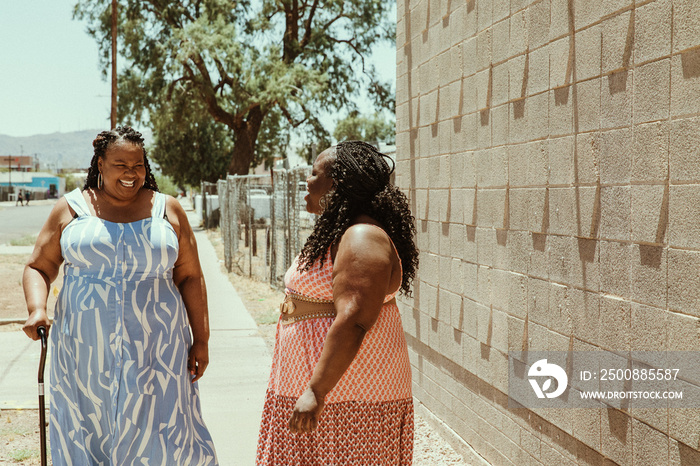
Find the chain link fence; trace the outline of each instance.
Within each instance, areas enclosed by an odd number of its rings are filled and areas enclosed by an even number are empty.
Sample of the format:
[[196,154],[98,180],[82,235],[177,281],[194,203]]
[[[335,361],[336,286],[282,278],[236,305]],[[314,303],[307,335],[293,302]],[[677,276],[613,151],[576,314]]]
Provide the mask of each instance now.
[[[305,211],[306,179],[311,170],[310,166],[287,170],[274,170],[271,175],[228,176],[225,180],[219,180],[215,185],[220,215],[218,220],[224,243],[224,257],[226,270],[264,280],[276,287],[282,288],[284,275],[313,229],[315,216]],[[206,196],[212,197],[214,193],[212,187],[203,185],[203,205],[207,205]],[[208,227],[214,226],[211,213],[206,217],[203,209],[204,224]]]

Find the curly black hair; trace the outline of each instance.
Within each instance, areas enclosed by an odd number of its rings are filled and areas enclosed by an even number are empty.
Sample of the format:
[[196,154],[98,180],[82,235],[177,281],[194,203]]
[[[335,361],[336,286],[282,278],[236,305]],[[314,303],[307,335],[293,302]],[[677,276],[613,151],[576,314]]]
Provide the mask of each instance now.
[[[415,244],[415,220],[409,208],[407,197],[397,188],[390,183],[390,176],[394,169],[394,161],[371,145],[361,141],[345,141],[335,146],[327,162],[330,166],[329,172],[334,182],[334,188],[325,209],[318,219],[299,256],[299,270],[308,270],[317,259],[323,264],[327,249],[344,234],[358,215],[365,214],[379,221],[395,245],[402,263],[403,272],[401,290],[404,295],[411,296],[410,288],[418,266],[418,250]],[[386,161],[392,161],[392,168]]]
[[149,164],[143,138],[141,133],[128,126],[118,126],[113,130],[100,132],[93,142],[94,152],[83,189],[94,188],[98,188],[98,177],[99,173],[98,164],[98,159],[104,156],[109,147],[119,141],[127,141],[141,148],[144,156],[144,164],[146,171],[145,188],[158,192],[159,190],[158,186]]

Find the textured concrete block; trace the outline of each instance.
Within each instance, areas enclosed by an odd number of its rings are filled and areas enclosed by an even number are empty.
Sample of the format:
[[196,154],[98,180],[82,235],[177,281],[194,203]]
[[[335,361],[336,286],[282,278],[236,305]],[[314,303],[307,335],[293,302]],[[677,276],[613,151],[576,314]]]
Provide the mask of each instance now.
[[612,186],[601,188],[600,199],[600,212],[601,217],[600,224],[600,237],[604,239],[624,241],[629,241],[631,233],[631,188],[628,186]]
[[547,92],[532,96],[527,99],[526,103],[528,110],[529,117],[528,118],[529,124],[530,140],[534,140],[546,138],[549,133],[549,96]]
[[660,119],[667,119],[669,113],[670,91],[669,81],[670,63],[670,59],[665,59],[644,65],[635,69],[635,90],[633,114],[634,123],[637,124]]
[[643,466],[652,466],[660,464],[669,464],[669,439],[667,435],[643,423],[633,419],[632,421],[633,443],[633,464]]
[[621,10],[630,8],[635,2],[635,0],[606,0],[602,2],[602,10],[601,12],[604,17]]
[[508,330],[508,347],[509,351],[527,351],[527,342],[524,325],[524,320],[510,316],[507,317]]
[[513,230],[512,229],[508,231],[507,245],[508,249],[508,260],[511,270],[516,273],[528,274],[529,250],[532,246],[528,232]]
[[601,110],[601,104],[600,100],[601,92],[601,78],[597,78],[582,82],[577,83],[574,88],[576,103],[574,107],[574,129],[577,133],[597,130],[600,128]]
[[642,125],[638,125],[633,128],[634,138],[634,142],[632,154],[632,166],[631,181],[662,182],[668,178],[669,146],[670,126],[668,122],[659,122]]
[[519,99],[509,104],[509,142],[512,144],[520,144],[530,140],[530,130],[531,124],[530,119],[538,116],[530,115],[530,105],[528,105],[529,99]]
[[700,274],[697,273],[700,268],[700,252],[669,248],[668,253],[668,306],[669,310],[679,312],[696,317],[700,317]]
[[613,128],[617,127],[630,126],[632,122],[632,113],[633,87],[634,75],[633,71],[621,70],[602,78],[601,93],[601,128]]
[[480,32],[476,35],[476,68],[477,72],[487,69],[492,65],[492,28],[484,29],[480,28]]
[[550,31],[550,0],[545,0],[531,4],[528,8],[527,12],[529,19],[528,23],[529,27],[528,32],[528,38],[530,50],[533,50],[545,44],[549,41]]
[[[538,94],[549,89],[549,64],[550,58],[549,47],[546,45],[535,50],[529,51],[529,63],[527,68],[522,71],[527,74],[527,86],[526,91],[528,95]],[[544,4],[544,1],[538,4]]]
[[602,14],[602,4],[608,0],[573,0],[573,12],[575,12],[574,19],[576,31],[599,21]]
[[530,236],[532,247],[530,251],[530,256],[528,272],[530,276],[543,279],[549,279],[549,236],[545,234],[535,233],[531,233]]
[[576,34],[575,38],[576,52],[575,56],[576,76],[576,80],[584,80],[595,77],[600,76],[601,72],[601,48],[602,34],[600,24],[586,29]]
[[575,171],[574,175],[577,182],[587,184],[593,184],[600,181],[600,133],[590,133],[578,134],[576,139],[574,163]]
[[548,147],[549,169],[549,184],[554,186],[559,185],[570,185],[575,182],[574,147],[574,139],[572,136],[562,137],[549,139]]
[[656,0],[654,1],[637,7],[635,11],[634,46],[634,61],[639,64],[644,62],[669,55],[671,52],[671,36],[672,0]]
[[504,62],[510,56],[510,22],[508,18],[497,23],[492,26],[493,35],[492,48],[492,61],[494,64]]
[[667,324],[666,338],[667,336],[666,346],[669,351],[700,351],[700,319],[695,316],[691,316],[672,311],[666,313],[665,321]]
[[563,86],[568,85],[572,83],[572,71],[570,59],[573,59],[569,35],[548,44],[550,68],[549,72],[550,76],[550,81],[549,86],[553,89]]
[[478,111],[477,96],[477,79],[475,75],[471,75],[464,78],[461,83],[460,92],[461,101],[458,110],[458,114],[466,114]]
[[669,436],[685,444],[679,453],[681,460],[679,464],[682,466],[685,464],[698,464],[697,461],[700,457],[697,447],[700,443],[700,417],[697,409],[669,409]]
[[602,73],[608,73],[614,71],[628,68],[632,62],[632,56],[634,44],[634,16],[628,11],[605,19],[601,24],[602,28]]
[[509,97],[509,62],[504,62],[493,67],[491,90],[491,106],[494,107],[501,105],[508,101]]
[[509,56],[513,57],[526,52],[528,45],[528,25],[529,17],[525,10],[514,13],[510,20],[510,51]]
[[477,39],[474,37],[470,37],[462,42],[462,51],[461,55],[462,59],[462,64],[463,76],[470,76],[476,73],[478,69],[477,66]]
[[574,128],[574,101],[572,96],[573,86],[569,85],[549,91],[549,133],[550,137],[555,137],[573,134]]
[[528,214],[529,216],[528,200],[532,193],[532,188],[511,188],[509,191],[509,226],[511,230],[529,230],[529,223]]
[[479,224],[481,226],[492,228],[504,228],[504,218],[506,214],[506,189],[498,189],[485,189],[479,191],[479,204],[478,208]]
[[[462,293],[465,298],[474,301],[478,299],[478,265],[473,263],[463,262],[462,269],[463,286]],[[465,315],[468,315],[467,309],[467,305],[465,300]],[[461,330],[465,330],[463,326]]]
[[424,126],[429,125],[437,121],[437,113],[438,91],[433,91],[420,97],[420,110],[419,125]]
[[631,324],[633,330],[632,334],[631,347],[631,351],[666,351],[666,344],[667,340],[666,329],[667,325],[666,318],[667,312],[663,309],[632,303]]
[[549,37],[551,41],[569,33],[569,0],[550,0],[550,32]]
[[578,233],[577,224],[576,193],[575,188],[571,187],[565,188],[549,188],[549,233],[557,235],[575,235]]
[[684,50],[698,45],[698,39],[700,36],[700,3],[694,0],[673,0],[673,52]]
[[600,329],[601,325],[600,312],[600,295],[596,292],[592,292],[569,288],[568,291],[568,300],[571,304],[571,311],[573,331],[576,338],[597,347],[600,343]]
[[549,238],[549,279],[554,282],[565,285],[577,285],[581,280],[580,272],[582,265],[579,257],[578,244],[578,239],[565,236],[551,235]]
[[[496,241],[495,231],[491,228],[485,228],[477,227],[476,232],[477,256],[477,262],[481,265],[491,267],[493,266],[493,251]],[[478,296],[484,300],[479,302],[489,302],[490,297],[490,293],[484,296],[481,293],[485,288],[480,288],[480,295]],[[481,274],[479,283],[481,283]]]
[[[454,123],[451,119],[440,121],[437,125],[437,141],[439,145],[439,153],[441,157],[446,157],[453,153],[452,147],[454,132],[453,134]],[[449,186],[450,177],[443,179],[444,187]]]
[[428,252],[435,254],[439,254],[440,250],[440,239],[441,237],[440,232],[441,226],[439,222],[435,221],[428,221],[427,224],[428,246]]
[[600,291],[603,293],[620,297],[627,298],[630,296],[631,285],[630,281],[631,269],[632,248],[629,244],[610,241],[600,241]]
[[633,185],[631,188],[631,239],[636,242],[655,243],[661,243],[665,242],[668,222],[668,198],[669,194],[664,185]]
[[530,278],[527,284],[527,312],[529,320],[544,327],[550,327],[550,290],[556,286],[545,280]]
[[509,164],[509,183],[511,187],[538,186],[546,186],[548,178],[548,145],[546,141],[537,141],[532,143],[514,145],[508,146]]
[[[509,128],[510,108],[509,104],[504,104],[493,108],[491,112],[492,134],[492,144],[495,146],[504,146],[509,142]],[[505,147],[501,148],[505,151]]]
[[478,30],[480,31],[492,25],[494,21],[493,20],[493,2],[475,2],[476,6],[475,10],[477,14],[477,20]]
[[492,147],[492,136],[491,113],[491,109],[487,108],[477,112],[478,117],[477,132],[477,149],[487,149]]
[[671,112],[672,116],[677,116],[689,114],[697,114],[700,104],[700,49],[696,48],[676,55],[672,58],[671,73]]
[[498,309],[504,312],[508,312],[511,291],[510,286],[510,272],[493,268],[491,271],[490,278],[491,276],[491,293],[490,302],[494,309]]
[[669,161],[669,172],[671,183],[683,181],[695,181],[700,179],[700,135],[700,118],[691,118],[672,121],[671,126]]
[[478,220],[478,200],[477,196],[476,189],[472,188],[468,188],[464,190],[463,199],[464,201],[462,205],[463,207],[464,223],[467,225],[475,225]]
[[669,214],[668,237],[669,245],[673,247],[685,247],[696,248],[700,247],[700,223],[698,220],[700,213],[700,185],[683,185],[679,186],[671,186],[669,196]]
[[548,194],[546,188],[535,188],[531,191],[531,195],[528,201],[528,229],[533,232],[539,232],[543,233],[547,232],[548,228],[547,198]]
[[508,100],[519,99],[525,97],[527,94],[527,87],[529,78],[528,61],[525,54],[512,58],[506,62],[509,72],[509,91]]
[[622,129],[620,130],[614,130],[601,133],[600,140],[600,169],[601,183],[611,184],[625,183],[629,183],[631,174],[632,155],[631,150],[633,146],[633,132],[629,129]]
[[[461,88],[461,81],[455,81],[453,83],[440,88],[438,95],[438,120],[441,121],[449,119],[459,115],[460,98]],[[452,124],[450,119],[450,124]]]
[[508,284],[509,288],[508,293],[508,306],[506,311],[509,315],[525,319],[528,311],[529,278],[525,275],[508,272]]
[[601,309],[600,314],[601,318],[600,337],[600,341],[601,347],[608,350],[629,351],[631,347],[632,330],[631,323],[631,303],[623,299],[604,296],[601,299]]

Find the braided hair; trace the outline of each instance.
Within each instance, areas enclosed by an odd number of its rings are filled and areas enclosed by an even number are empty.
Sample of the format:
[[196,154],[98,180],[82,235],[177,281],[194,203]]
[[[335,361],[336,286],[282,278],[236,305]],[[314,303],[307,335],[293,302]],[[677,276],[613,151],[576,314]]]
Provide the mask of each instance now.
[[[395,245],[401,260],[403,272],[401,290],[404,295],[411,296],[410,288],[418,266],[418,251],[414,243],[415,231],[414,218],[410,210],[406,196],[397,188],[390,183],[390,177],[395,165],[392,159],[381,153],[372,145],[359,141],[345,141],[334,147],[326,163],[330,164],[330,175],[334,182],[334,191],[330,192],[327,206],[318,219],[299,256],[299,271],[309,270],[317,259],[323,264],[327,250],[352,224],[353,219],[362,214],[381,220],[383,227]],[[392,168],[386,161],[392,161]]]
[[159,191],[157,184],[146,155],[147,152],[144,145],[144,140],[141,133],[128,126],[118,126],[110,131],[101,131],[93,141],[94,152],[83,189],[94,188],[98,188],[98,174],[99,176],[98,161],[99,158],[104,158],[107,149],[116,143],[122,141],[128,142],[137,146],[143,151],[144,161],[146,172],[144,187],[157,192]]

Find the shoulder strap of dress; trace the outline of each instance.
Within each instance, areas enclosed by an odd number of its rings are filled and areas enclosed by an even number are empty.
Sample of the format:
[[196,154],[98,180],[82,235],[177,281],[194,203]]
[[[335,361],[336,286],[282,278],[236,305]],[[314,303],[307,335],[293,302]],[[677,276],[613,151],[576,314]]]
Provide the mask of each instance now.
[[164,194],[159,192],[154,192],[155,195],[151,214],[153,218],[164,218],[165,210],[166,198]]
[[79,216],[90,216],[91,214],[89,207],[80,188],[77,188],[72,191],[65,194],[65,198],[69,205],[75,212]]

